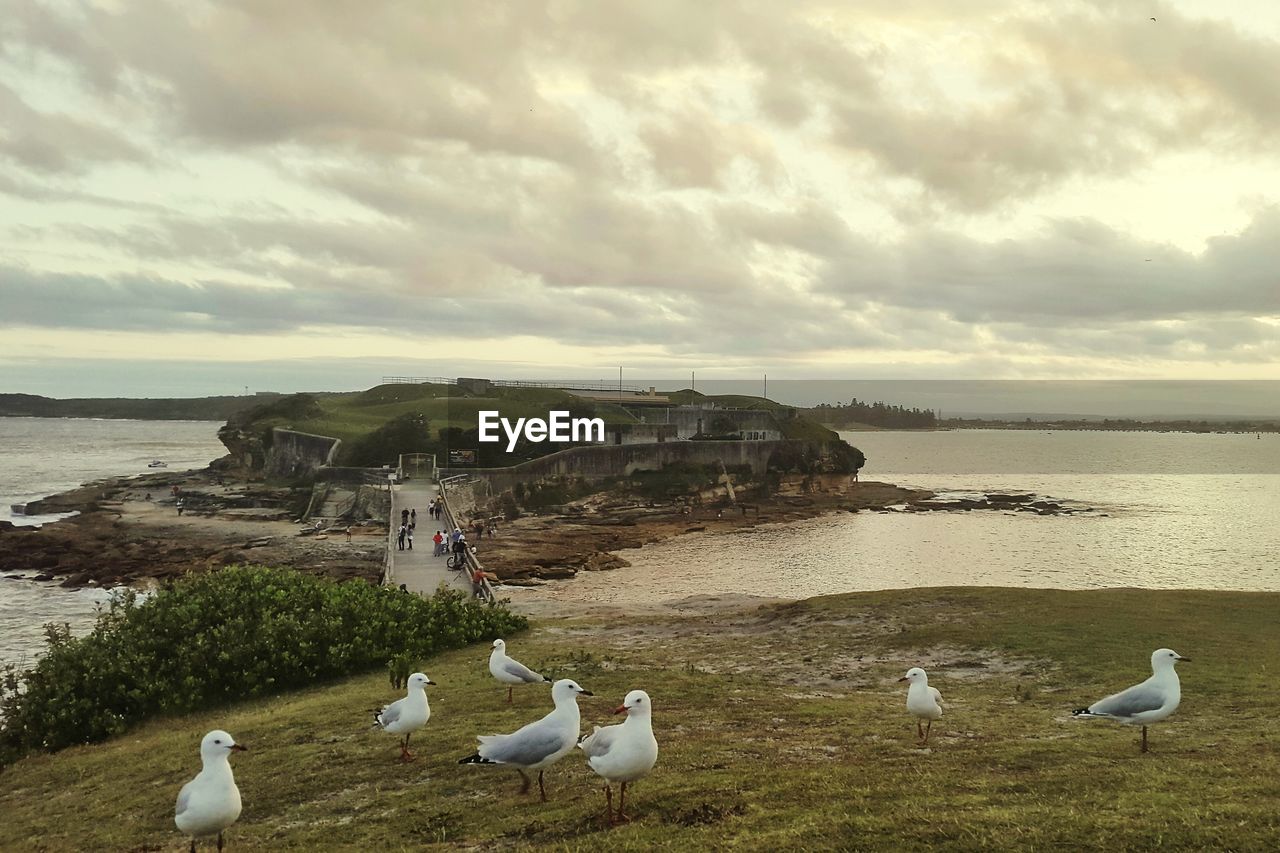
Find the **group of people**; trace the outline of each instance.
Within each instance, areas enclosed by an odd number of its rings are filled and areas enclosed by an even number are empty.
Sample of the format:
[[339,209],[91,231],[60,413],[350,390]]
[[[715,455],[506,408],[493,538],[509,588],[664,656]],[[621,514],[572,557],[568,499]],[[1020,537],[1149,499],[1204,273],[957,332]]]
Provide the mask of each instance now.
[[401,513],[401,523],[399,527],[397,536],[398,550],[413,550],[413,543],[414,531],[416,527],[416,509],[403,509]]
[[443,512],[443,499],[440,497],[434,497],[431,501],[428,507],[428,514],[434,519],[438,521],[442,516]]

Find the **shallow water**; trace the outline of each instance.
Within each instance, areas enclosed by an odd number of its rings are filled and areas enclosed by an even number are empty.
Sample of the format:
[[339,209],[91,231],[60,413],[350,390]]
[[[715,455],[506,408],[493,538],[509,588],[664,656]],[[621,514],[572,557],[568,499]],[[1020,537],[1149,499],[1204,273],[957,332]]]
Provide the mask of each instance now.
[[989,492],[1029,492],[1093,508],[1092,514],[1049,517],[1000,511],[838,514],[800,522],[725,533],[703,532],[621,553],[633,566],[609,572],[591,573],[541,589],[547,595],[566,600],[653,602],[703,593],[737,593],[796,598],[830,593],[940,585],[992,585],[1075,589],[1119,586],[1280,591],[1280,436],[1038,431],[955,431],[923,433],[845,433],[869,458],[862,477],[961,495]]

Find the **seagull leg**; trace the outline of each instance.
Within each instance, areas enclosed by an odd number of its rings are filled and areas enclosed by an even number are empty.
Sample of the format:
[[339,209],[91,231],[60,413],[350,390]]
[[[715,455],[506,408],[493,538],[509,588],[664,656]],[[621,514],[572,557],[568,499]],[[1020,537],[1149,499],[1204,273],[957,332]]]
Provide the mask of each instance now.
[[513,703],[512,697],[513,685],[509,685],[508,692],[508,703],[509,705]]
[[543,772],[541,769],[539,772],[538,780],[541,798],[543,802],[547,802],[547,797],[544,786],[543,781]]
[[917,734],[919,742],[923,742],[925,736],[919,719],[917,719]]
[[612,806],[612,792],[610,783],[606,783],[604,786],[604,791],[606,795],[606,820],[609,825],[613,825],[614,821],[614,816]]
[[931,730],[932,720],[928,720],[925,731],[923,743],[927,744]]
[[622,782],[620,786],[620,801],[617,815],[617,819],[621,822],[630,822],[630,818],[625,815],[625,798],[626,788],[628,783]]
[[410,734],[406,735],[401,745],[401,751],[400,762],[407,762],[412,761],[414,757],[408,748]]
[[523,769],[517,768],[517,771],[521,777],[523,783],[519,793],[522,794],[527,794],[530,789],[530,781]]
[[222,853],[223,847],[223,834],[220,830],[217,837],[217,849],[218,853]]
[[196,853],[196,842],[194,837],[192,837],[190,848],[190,853]]
[[1147,727],[1142,725],[1141,752],[1143,753],[1148,753]]

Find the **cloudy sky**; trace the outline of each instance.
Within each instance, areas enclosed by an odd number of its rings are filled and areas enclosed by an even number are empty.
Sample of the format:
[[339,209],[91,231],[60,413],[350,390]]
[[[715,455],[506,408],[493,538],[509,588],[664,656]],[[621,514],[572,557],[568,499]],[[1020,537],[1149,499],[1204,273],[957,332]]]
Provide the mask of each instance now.
[[71,377],[104,393],[230,392],[246,384],[323,388],[328,364],[336,387],[363,387],[387,372],[556,377],[614,375],[618,364],[641,376],[947,378],[1280,378],[1280,4],[1272,0],[887,0],[770,2],[545,0],[442,2],[200,2],[0,0],[0,390],[87,393]]

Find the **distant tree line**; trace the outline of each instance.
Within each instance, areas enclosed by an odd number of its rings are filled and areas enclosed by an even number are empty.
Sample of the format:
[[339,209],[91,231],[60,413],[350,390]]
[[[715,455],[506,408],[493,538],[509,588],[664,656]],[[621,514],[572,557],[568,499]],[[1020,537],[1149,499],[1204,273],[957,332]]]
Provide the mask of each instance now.
[[835,404],[823,403],[809,410],[810,416],[823,423],[829,423],[837,428],[850,424],[859,424],[894,429],[929,429],[939,425],[934,411],[891,404],[878,401],[870,404],[854,398],[847,404],[839,403]]
[[941,422],[942,426],[952,428],[1007,429],[1032,429],[1188,432],[1197,433],[1232,432],[1241,433],[1280,432],[1280,420],[1239,420],[1217,421],[1181,419],[1177,420],[1145,420],[1118,418],[1054,420],[1026,418],[1022,420],[968,418],[950,418]]

